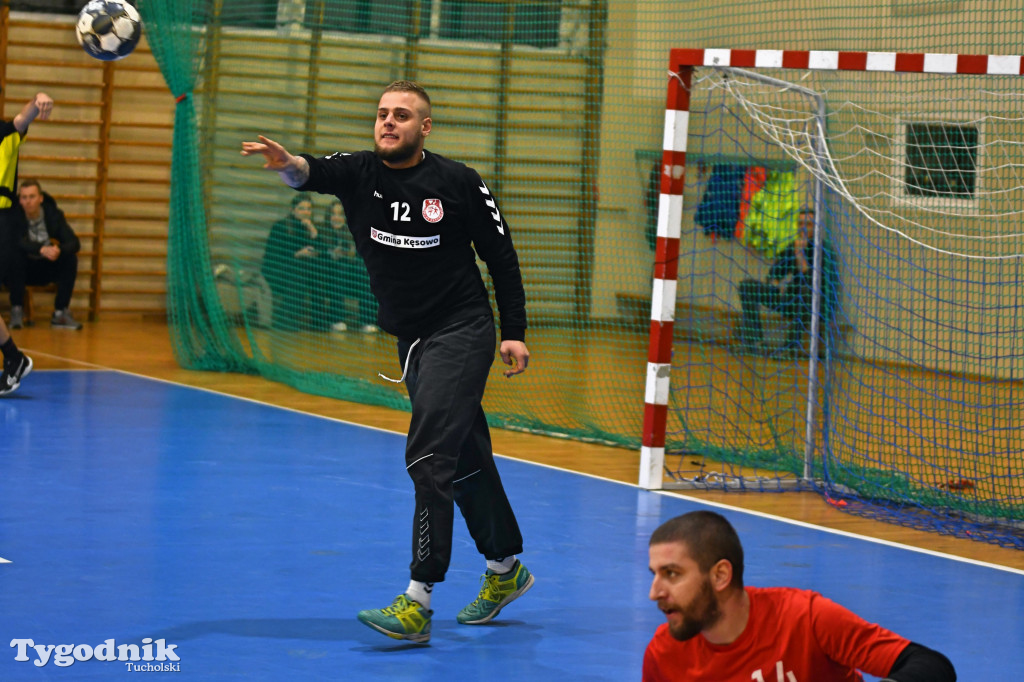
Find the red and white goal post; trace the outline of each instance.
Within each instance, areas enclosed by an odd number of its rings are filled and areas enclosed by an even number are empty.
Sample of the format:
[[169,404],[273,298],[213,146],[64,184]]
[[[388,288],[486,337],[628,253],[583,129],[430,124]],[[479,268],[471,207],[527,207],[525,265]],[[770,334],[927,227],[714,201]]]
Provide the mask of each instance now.
[[[686,173],[692,79],[696,67],[713,67],[748,70],[756,72],[785,69],[936,74],[969,74],[1003,76],[1024,75],[1024,59],[1018,55],[972,55],[880,52],[732,49],[672,49],[670,55],[663,139],[656,250],[653,283],[639,485],[647,489],[673,487],[664,485],[666,431],[669,409],[671,363],[676,305],[681,226],[684,213],[683,199]],[[806,457],[810,458],[813,440],[810,431],[813,420],[809,415]],[[812,362],[812,385],[807,391],[814,391]]]

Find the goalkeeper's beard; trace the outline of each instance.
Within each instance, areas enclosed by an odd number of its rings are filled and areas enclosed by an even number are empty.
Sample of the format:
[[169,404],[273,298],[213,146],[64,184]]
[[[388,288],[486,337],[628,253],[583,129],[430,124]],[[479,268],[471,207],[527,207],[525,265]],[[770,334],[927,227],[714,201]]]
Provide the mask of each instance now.
[[419,146],[417,142],[413,141],[404,143],[400,145],[386,149],[382,148],[379,143],[375,142],[374,152],[381,160],[393,163],[401,163],[410,160],[415,154],[419,153]]
[[722,614],[709,579],[705,579],[701,586],[700,593],[684,607],[678,608],[679,622],[669,622],[669,631],[673,638],[679,641],[687,641],[703,631],[709,629],[721,620]]

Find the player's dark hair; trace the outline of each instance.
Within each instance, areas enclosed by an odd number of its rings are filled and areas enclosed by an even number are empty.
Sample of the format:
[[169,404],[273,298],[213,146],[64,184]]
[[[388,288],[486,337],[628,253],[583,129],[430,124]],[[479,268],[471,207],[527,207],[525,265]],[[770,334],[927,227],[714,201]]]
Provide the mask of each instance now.
[[426,90],[416,82],[404,80],[397,80],[388,85],[384,90],[383,93],[394,92],[406,92],[416,94],[426,102],[427,106],[427,114],[430,115],[431,105],[431,100]]
[[708,572],[718,561],[725,559],[731,563],[733,571],[731,586],[735,588],[743,588],[744,557],[742,546],[736,531],[722,515],[709,511],[695,511],[670,519],[657,528],[651,536],[650,545],[678,542],[685,545],[689,554],[698,565],[702,572]]
[[22,180],[19,184],[19,189],[29,186],[33,186],[37,188],[41,195],[42,189],[39,181],[33,178],[27,178]]

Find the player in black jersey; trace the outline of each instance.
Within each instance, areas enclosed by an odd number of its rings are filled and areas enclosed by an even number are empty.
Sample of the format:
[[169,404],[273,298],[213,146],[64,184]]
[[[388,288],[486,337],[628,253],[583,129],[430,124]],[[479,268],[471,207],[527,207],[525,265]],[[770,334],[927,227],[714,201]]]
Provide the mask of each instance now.
[[242,155],[263,154],[266,167],[295,189],[335,195],[342,201],[356,247],[367,268],[373,293],[379,302],[378,325],[398,338],[398,354],[412,405],[412,418],[406,446],[406,465],[416,490],[410,586],[388,608],[360,611],[358,620],[393,638],[424,642],[430,638],[432,584],[443,581],[450,562],[454,504],[458,505],[487,568],[479,596],[458,614],[457,621],[466,624],[486,623],[531,587],[535,579],[515,555],[522,553],[522,537],[494,461],[482,399],[494,353],[495,327],[487,292],[475,260],[477,253],[488,266],[499,311],[501,335],[500,353],[507,378],[527,370],[525,297],[517,256],[508,226],[492,193],[474,169],[423,149],[432,126],[429,95],[418,84],[400,80],[386,87],[377,109],[374,152],[338,153],[322,158],[290,154],[283,146],[267,138],[242,143]]

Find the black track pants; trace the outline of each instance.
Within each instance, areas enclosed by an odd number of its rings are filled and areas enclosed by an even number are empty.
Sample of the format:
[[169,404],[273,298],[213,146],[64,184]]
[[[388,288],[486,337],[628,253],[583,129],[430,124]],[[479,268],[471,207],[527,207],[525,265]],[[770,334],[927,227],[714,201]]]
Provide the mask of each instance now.
[[[454,503],[458,504],[479,552],[489,559],[496,559],[522,552],[522,537],[510,504],[505,493],[494,461],[488,427],[481,403],[489,370],[494,358],[495,334],[493,321],[488,315],[454,324],[420,340],[411,351],[406,382],[412,405],[412,416],[406,449],[407,469],[415,487],[411,573],[412,579],[425,582],[443,582],[451,557]],[[400,339],[398,346],[400,362],[405,363],[412,341]]]

